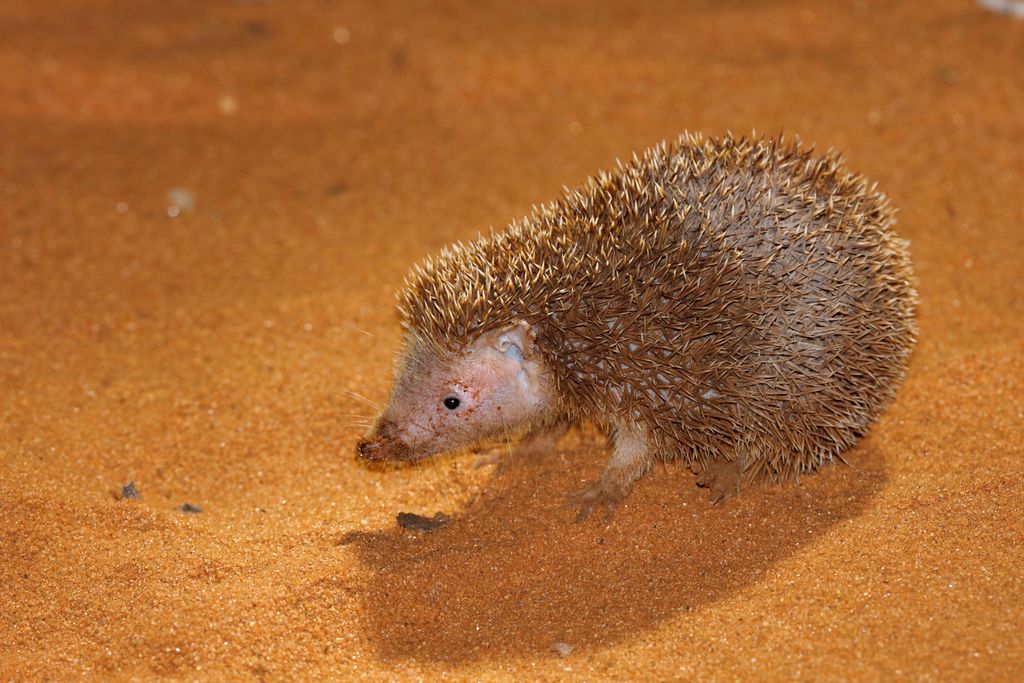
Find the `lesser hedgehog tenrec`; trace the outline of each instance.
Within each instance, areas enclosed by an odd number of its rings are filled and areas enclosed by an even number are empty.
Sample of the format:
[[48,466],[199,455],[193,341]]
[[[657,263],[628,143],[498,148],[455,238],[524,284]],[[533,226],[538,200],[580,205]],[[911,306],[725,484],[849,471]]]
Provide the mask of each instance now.
[[887,198],[830,152],[819,157],[795,142],[686,134],[592,179],[501,232],[450,247],[413,269],[399,298],[405,336],[390,400],[357,451],[368,460],[416,460],[511,431],[524,433],[523,451],[552,445],[567,425],[587,419],[607,431],[612,454],[602,475],[576,495],[581,517],[600,504],[612,509],[657,459],[681,459],[719,496],[758,476],[788,479],[831,461],[859,437],[892,397],[915,339],[915,289],[906,243],[892,233],[893,216]]

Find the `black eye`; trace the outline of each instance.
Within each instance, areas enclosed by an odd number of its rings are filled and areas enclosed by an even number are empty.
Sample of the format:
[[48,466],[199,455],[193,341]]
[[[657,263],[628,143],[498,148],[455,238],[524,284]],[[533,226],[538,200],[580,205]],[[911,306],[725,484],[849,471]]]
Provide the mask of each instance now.
[[454,396],[449,396],[444,399],[443,403],[446,408],[450,410],[455,410],[460,404],[460,399]]

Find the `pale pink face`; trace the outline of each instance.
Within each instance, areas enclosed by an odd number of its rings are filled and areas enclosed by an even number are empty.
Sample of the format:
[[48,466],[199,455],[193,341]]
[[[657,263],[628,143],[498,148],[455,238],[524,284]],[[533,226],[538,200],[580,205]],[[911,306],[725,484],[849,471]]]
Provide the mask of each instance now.
[[438,357],[412,346],[402,360],[391,398],[369,435],[358,444],[359,457],[369,460],[418,460],[437,453],[458,449],[526,424],[542,415],[549,405],[550,387],[549,372],[534,352],[532,332],[526,323],[518,323],[508,328],[485,334],[461,353]]

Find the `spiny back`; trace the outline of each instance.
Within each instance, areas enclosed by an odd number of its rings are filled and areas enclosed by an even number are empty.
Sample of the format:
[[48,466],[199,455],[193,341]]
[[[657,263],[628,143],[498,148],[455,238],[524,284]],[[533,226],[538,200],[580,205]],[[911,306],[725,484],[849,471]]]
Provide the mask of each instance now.
[[[892,218],[887,199],[830,153],[820,157],[780,139],[711,138],[686,133],[673,143],[657,146],[611,173],[601,173],[502,232],[449,248],[412,271],[399,298],[405,326],[419,342],[440,353],[460,350],[480,333],[522,319],[532,324],[556,375],[563,411],[572,417],[627,416],[648,426],[667,454],[683,452],[690,460],[706,460],[746,439],[770,474],[782,475],[810,468],[851,442],[888,399],[903,370],[915,333],[912,312],[916,296],[905,245],[890,233]],[[792,461],[785,460],[794,440],[806,453]],[[751,419],[760,426],[758,435],[750,437]]]

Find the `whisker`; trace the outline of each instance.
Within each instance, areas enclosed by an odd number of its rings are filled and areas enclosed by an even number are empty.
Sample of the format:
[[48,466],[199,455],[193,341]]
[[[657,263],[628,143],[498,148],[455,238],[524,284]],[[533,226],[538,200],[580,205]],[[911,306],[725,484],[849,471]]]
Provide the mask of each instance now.
[[514,461],[515,456],[507,426],[503,417],[501,417],[502,427],[501,440],[505,453],[504,458],[504,462],[499,461],[495,467],[499,470],[497,478],[498,492],[499,497],[505,493],[509,485],[509,473],[512,467],[516,465]]
[[346,395],[359,401],[379,412],[380,412],[381,408],[380,404],[350,389],[342,389],[341,392]]

